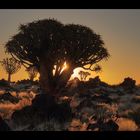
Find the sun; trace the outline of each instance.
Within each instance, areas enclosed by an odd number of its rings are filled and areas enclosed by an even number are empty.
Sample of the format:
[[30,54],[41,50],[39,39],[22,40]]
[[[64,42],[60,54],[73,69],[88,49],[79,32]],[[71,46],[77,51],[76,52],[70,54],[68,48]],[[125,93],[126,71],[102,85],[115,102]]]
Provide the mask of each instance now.
[[63,67],[60,73],[60,74],[65,70],[68,68],[68,63],[67,65],[66,60],[63,65]]
[[66,61],[65,61],[63,65],[63,67],[60,73],[61,73],[66,69],[68,68]]
[[76,77],[80,78],[78,73],[80,73],[78,72],[82,69],[80,68],[76,68],[75,70],[74,68],[73,74],[72,74],[70,79],[74,79]]

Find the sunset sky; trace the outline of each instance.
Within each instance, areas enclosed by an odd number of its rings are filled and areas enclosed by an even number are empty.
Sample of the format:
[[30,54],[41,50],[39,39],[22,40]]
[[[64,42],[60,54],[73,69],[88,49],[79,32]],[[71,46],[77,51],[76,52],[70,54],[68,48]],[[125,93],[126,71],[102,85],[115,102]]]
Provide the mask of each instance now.
[[[88,10],[82,9],[76,10],[56,10],[50,9],[52,10],[47,9],[37,10],[12,10],[8,9],[2,10],[1,8],[0,13],[0,61],[6,56],[4,52],[4,45],[8,40],[12,36],[17,33],[18,25],[30,22],[34,20],[49,18],[54,18],[61,22],[65,24],[68,23],[80,24],[85,25],[89,27],[95,31],[95,32],[100,34],[105,43],[105,46],[108,50],[111,56],[108,61],[104,61],[100,63],[102,67],[102,72],[98,74],[92,73],[91,77],[96,77],[94,76],[99,75],[102,80],[110,84],[117,84],[123,81],[124,78],[129,76],[136,80],[138,85],[140,82],[140,10],[118,10],[120,9],[112,10],[106,10],[94,9]],[[16,80],[20,80],[28,77],[28,76],[23,67],[18,73],[12,76],[12,81]],[[0,78],[7,78],[5,71],[4,71],[0,65]]]

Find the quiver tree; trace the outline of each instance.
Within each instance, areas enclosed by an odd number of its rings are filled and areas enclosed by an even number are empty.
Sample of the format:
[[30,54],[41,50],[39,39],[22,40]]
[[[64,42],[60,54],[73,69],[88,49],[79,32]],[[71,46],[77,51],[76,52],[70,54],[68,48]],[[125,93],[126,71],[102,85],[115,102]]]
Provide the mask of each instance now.
[[38,72],[36,67],[32,66],[31,66],[26,69],[26,70],[28,74],[31,81],[33,81],[36,76],[37,76]]
[[[92,75],[88,72],[86,72],[81,70],[81,72],[80,70],[78,74],[80,75],[81,82],[82,81],[84,81],[82,80],[86,81],[87,76]],[[96,64],[92,70],[92,71],[99,72],[101,71],[101,67],[100,66]],[[85,67],[85,69],[86,69],[86,68]],[[88,69],[88,68],[87,67],[87,69]]]
[[[25,67],[33,65],[37,68],[40,75],[40,84],[42,89],[46,92],[50,92],[53,94],[59,93],[60,89],[64,87],[71,76],[75,68],[80,67],[84,68],[84,69],[93,71],[92,66],[102,60],[108,58],[109,54],[106,48],[104,48],[104,43],[100,35],[97,34],[89,28],[85,26],[80,25],[68,24],[65,25],[55,20],[51,19],[44,19],[46,20],[41,20],[29,23],[25,25],[20,25],[19,32],[10,39],[7,43],[5,47],[7,52],[8,52],[17,60],[21,62]],[[64,64],[67,64],[67,68],[64,69]],[[85,67],[87,64],[89,67]]]
[[17,72],[21,67],[21,66],[20,62],[16,60],[13,58],[6,58],[2,60],[1,63],[2,66],[8,75],[8,82],[11,82],[11,75]]
[[79,71],[79,73],[78,73],[80,76],[80,80],[83,81],[84,77],[84,71]]
[[81,71],[80,70],[78,74],[80,75],[81,82],[82,81],[84,80],[85,82],[87,77],[88,76],[91,74],[89,72]]

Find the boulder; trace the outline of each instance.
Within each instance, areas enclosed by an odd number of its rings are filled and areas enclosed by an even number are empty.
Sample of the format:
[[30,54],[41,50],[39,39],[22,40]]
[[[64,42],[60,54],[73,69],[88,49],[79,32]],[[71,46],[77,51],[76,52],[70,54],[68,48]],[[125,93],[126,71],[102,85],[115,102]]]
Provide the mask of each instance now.
[[112,120],[109,120],[108,122],[100,124],[97,123],[91,124],[88,125],[87,130],[90,130],[88,129],[93,130],[98,129],[100,131],[118,131],[119,127],[117,123]]
[[94,95],[91,99],[94,101],[102,103],[112,104],[113,100],[107,96],[106,95],[102,95],[98,96]]
[[30,106],[27,106],[21,109],[22,110],[17,110],[12,114],[11,118],[14,123],[19,125],[23,125],[32,124],[33,120],[34,117],[35,119],[35,114],[36,110]]
[[0,87],[6,87],[4,88],[9,87],[10,87],[10,86],[9,82],[3,79],[1,79],[0,82]]
[[10,101],[12,103],[18,103],[19,101],[19,99],[13,96],[8,92],[5,93],[1,95],[0,96],[0,101]]
[[76,109],[79,111],[83,109],[85,107],[91,108],[94,107],[94,104],[93,104],[91,99],[86,99],[84,100],[78,105]]
[[109,120],[109,121],[100,126],[99,131],[117,131],[119,128],[118,124],[112,120]]
[[3,120],[1,116],[0,117],[0,131],[10,131],[11,130],[7,123]]
[[55,98],[52,96],[45,94],[38,94],[40,95],[35,95],[37,96],[33,99],[32,104],[33,105],[25,107],[22,109],[14,112],[12,116],[12,120],[16,123],[22,123],[22,125],[31,124],[38,124],[46,121],[49,120],[53,119],[59,122],[63,122],[70,121],[72,117],[72,114],[71,109],[69,103],[66,102],[59,104],[55,102]]
[[95,124],[90,123],[87,128],[87,130],[93,130],[94,132],[95,129],[99,129],[99,125],[97,123],[93,123]]
[[125,78],[124,81],[119,85],[122,86],[124,89],[129,90],[133,90],[136,86],[136,81],[129,77]]

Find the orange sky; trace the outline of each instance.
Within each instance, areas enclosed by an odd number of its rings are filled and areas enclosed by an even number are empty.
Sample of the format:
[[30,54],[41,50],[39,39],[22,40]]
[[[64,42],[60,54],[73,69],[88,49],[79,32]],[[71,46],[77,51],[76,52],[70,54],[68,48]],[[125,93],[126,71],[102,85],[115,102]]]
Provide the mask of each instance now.
[[[55,10],[0,10],[0,60],[4,58],[5,56],[4,52],[3,45],[9,38],[17,32],[18,25],[21,23],[25,23],[30,22],[37,19],[42,19],[51,17],[57,19],[63,23],[72,23],[85,25],[91,28],[97,33],[101,34],[102,37],[105,43],[105,47],[108,49],[111,56],[108,61],[104,61],[100,63],[102,67],[102,72],[98,74],[92,73],[91,77],[96,77],[94,76],[99,75],[102,80],[111,84],[116,84],[122,82],[124,78],[129,76],[133,78],[137,81],[137,84],[140,83],[140,62],[139,64],[140,58],[139,54],[140,50],[140,10],[91,10]],[[20,80],[28,77],[28,75],[25,71],[23,67],[18,73],[12,76],[12,80]],[[0,65],[0,78],[7,78],[6,74]]]

